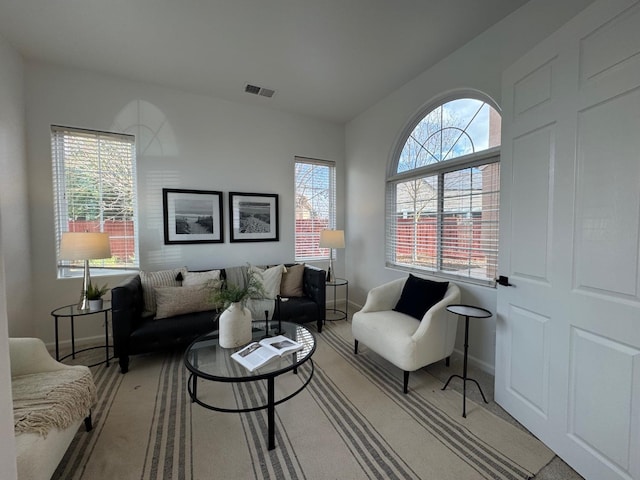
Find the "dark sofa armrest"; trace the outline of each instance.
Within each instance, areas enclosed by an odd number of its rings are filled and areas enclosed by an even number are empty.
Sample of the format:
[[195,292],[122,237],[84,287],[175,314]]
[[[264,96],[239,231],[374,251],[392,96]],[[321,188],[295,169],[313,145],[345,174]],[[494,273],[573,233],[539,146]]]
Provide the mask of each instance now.
[[128,368],[129,344],[129,340],[131,333],[140,325],[143,306],[143,301],[141,280],[139,275],[135,275],[115,287],[111,290],[112,310],[112,321],[114,352],[115,356],[119,357],[121,369],[125,373]]
[[314,301],[318,308],[318,316],[317,323],[318,331],[321,332],[326,316],[326,271],[311,265],[305,265],[303,280],[303,288],[305,295]]

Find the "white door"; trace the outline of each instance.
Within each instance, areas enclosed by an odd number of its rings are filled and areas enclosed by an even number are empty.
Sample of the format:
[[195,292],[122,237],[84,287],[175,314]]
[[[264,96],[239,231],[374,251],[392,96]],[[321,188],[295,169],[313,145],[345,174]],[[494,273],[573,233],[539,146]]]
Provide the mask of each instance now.
[[501,167],[501,228],[500,275],[508,276],[511,286],[498,286],[495,400],[587,479],[640,479],[640,4],[629,0],[598,0],[503,73],[503,129]]

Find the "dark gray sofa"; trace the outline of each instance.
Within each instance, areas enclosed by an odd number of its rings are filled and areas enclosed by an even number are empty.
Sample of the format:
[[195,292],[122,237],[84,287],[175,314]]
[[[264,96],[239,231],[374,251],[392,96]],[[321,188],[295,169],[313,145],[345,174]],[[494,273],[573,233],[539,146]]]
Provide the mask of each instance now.
[[[130,355],[132,355],[185,346],[199,336],[218,328],[215,321],[218,312],[213,310],[186,314],[160,319],[144,313],[144,304],[142,286],[140,275],[134,275],[111,290],[112,304],[112,319],[114,352],[119,361],[121,372],[126,373],[129,368]],[[316,322],[317,331],[321,333],[326,314],[325,271],[309,265],[305,265],[303,279],[304,297],[293,297],[281,303],[280,313],[282,320],[298,323]],[[226,277],[224,269],[220,269],[222,278]]]

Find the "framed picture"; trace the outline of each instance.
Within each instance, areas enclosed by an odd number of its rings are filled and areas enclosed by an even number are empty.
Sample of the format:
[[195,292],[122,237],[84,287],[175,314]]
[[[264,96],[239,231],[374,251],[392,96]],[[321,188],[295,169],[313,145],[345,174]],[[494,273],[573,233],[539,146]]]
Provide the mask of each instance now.
[[216,191],[169,189],[163,189],[164,239],[164,244],[222,243],[224,240],[222,219],[223,215],[223,199],[222,192]]
[[230,242],[239,242],[279,241],[278,194],[267,194],[249,193],[229,192],[229,200]]

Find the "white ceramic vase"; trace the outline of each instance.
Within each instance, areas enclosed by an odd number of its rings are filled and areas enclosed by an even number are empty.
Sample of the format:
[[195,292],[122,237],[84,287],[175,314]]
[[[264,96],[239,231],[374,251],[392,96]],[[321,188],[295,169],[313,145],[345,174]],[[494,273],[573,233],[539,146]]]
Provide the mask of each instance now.
[[244,345],[250,342],[252,338],[252,320],[250,310],[242,306],[241,302],[237,302],[231,304],[228,308],[223,311],[219,318],[219,345],[224,348],[232,348]]
[[101,298],[99,299],[89,300],[89,307],[90,311],[97,311],[102,309],[103,307],[103,299]]

